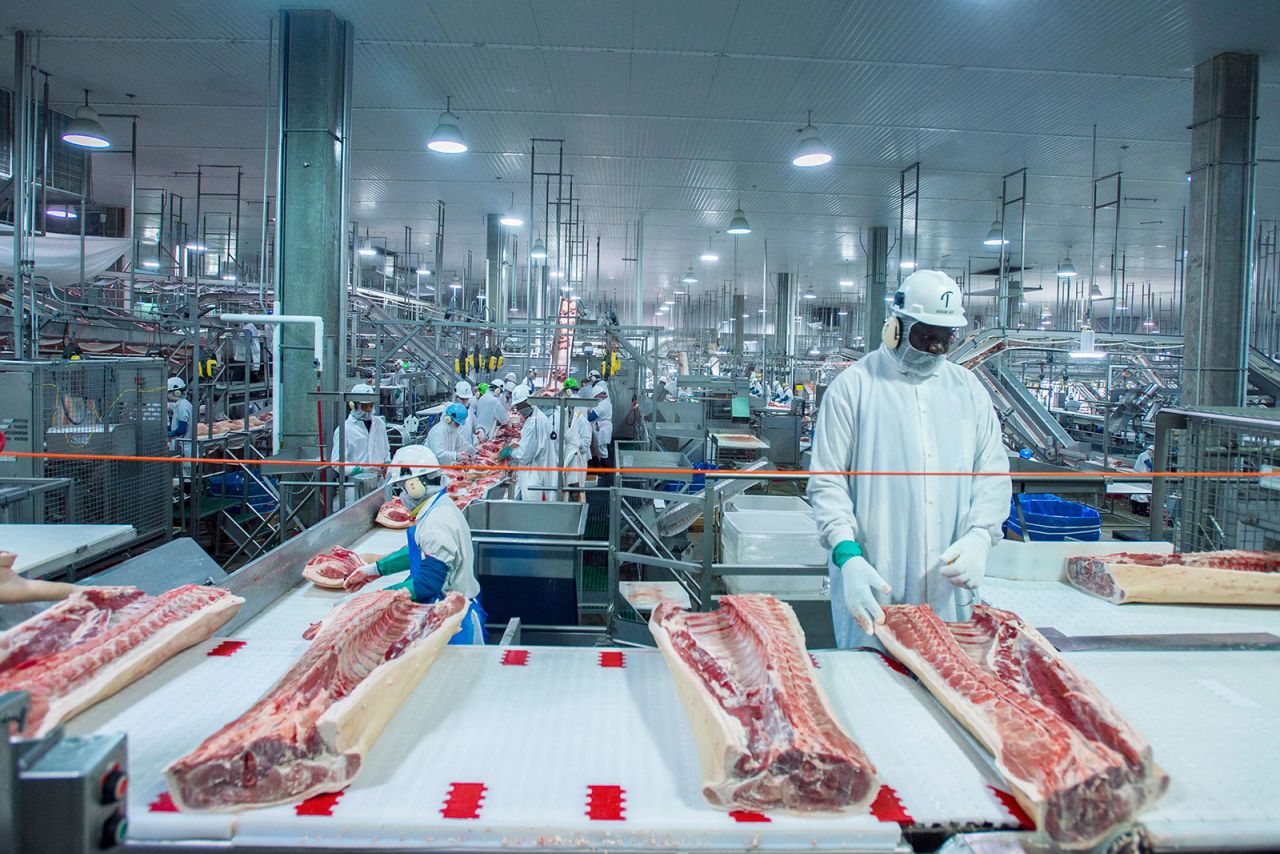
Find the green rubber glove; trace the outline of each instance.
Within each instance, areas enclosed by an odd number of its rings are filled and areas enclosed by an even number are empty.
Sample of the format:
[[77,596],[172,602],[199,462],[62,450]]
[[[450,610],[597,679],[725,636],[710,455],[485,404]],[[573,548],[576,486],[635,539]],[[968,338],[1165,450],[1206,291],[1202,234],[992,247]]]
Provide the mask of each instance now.
[[848,539],[837,544],[832,551],[832,559],[834,564],[838,567],[842,567],[845,562],[853,557],[861,556],[863,553],[861,547],[854,541]]
[[512,457],[513,453],[512,448],[508,447],[504,447],[500,452],[498,456],[498,460],[506,460]]
[[406,546],[376,561],[379,574],[385,576],[410,569],[408,547]]
[[361,473],[363,469],[359,466],[356,466],[351,469],[351,473],[353,476]]

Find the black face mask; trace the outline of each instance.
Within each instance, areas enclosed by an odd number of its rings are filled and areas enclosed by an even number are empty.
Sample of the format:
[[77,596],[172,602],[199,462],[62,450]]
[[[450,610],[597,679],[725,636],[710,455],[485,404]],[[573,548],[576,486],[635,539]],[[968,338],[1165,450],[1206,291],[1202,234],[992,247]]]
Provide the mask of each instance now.
[[957,335],[956,330],[950,327],[938,326],[916,322],[911,325],[908,335],[908,340],[911,347],[919,352],[937,355],[944,355],[950,350],[956,339]]

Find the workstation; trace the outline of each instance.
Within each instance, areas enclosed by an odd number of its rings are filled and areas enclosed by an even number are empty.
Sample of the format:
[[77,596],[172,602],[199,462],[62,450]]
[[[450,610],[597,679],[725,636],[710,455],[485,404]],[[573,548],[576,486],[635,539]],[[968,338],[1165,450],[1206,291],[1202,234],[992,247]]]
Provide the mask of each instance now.
[[1280,259],[1279,8],[1246,0],[1228,16],[1208,2],[1137,0],[1068,16],[1046,4],[828,2],[649,5],[323,2],[303,9],[235,2],[215,10],[62,1],[0,14],[0,601],[0,852],[603,851],[1133,852],[1278,850],[1280,699]]

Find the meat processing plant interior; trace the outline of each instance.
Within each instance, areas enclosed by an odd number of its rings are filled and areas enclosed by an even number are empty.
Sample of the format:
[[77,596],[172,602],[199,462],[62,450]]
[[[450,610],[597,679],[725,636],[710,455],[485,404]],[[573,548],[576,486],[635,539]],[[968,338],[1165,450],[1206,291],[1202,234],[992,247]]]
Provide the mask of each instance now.
[[0,3],[0,727],[0,854],[355,852],[846,852],[1000,854],[1280,851],[1280,0],[224,0]]

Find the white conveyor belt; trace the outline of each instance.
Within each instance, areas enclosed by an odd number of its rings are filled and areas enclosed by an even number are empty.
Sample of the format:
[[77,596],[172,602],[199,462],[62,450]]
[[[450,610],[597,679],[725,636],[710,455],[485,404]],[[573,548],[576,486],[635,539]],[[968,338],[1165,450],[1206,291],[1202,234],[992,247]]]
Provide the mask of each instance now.
[[1227,848],[1280,849],[1280,801],[1275,792],[1276,769],[1280,766],[1280,745],[1274,736],[1280,732],[1280,652],[1265,651],[1137,652],[1091,651],[1065,654],[1067,659],[1090,679],[1151,743],[1157,761],[1172,779],[1166,796],[1141,817],[1157,848]]
[[1065,583],[1056,581],[1016,581],[987,577],[981,587],[981,598],[987,604],[1014,612],[1031,625],[1041,628],[1053,628],[1068,636],[1073,636],[1269,632],[1280,636],[1280,608],[1221,606],[1134,604],[1118,605],[1083,592]]

